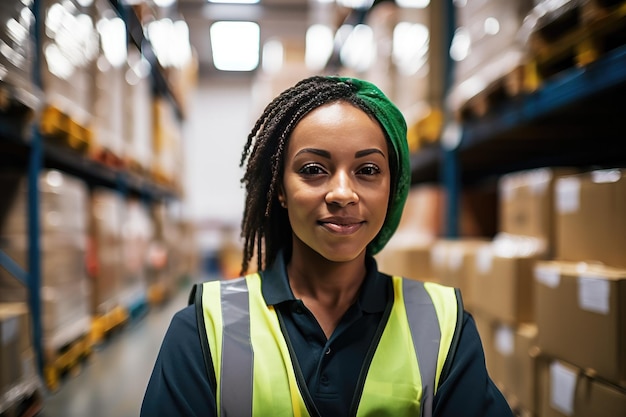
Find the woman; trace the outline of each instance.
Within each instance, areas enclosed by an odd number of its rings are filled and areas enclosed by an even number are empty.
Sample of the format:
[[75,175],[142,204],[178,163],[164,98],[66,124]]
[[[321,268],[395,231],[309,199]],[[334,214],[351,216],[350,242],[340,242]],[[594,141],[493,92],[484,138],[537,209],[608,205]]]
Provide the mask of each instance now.
[[176,314],[166,335],[143,401],[142,416],[482,416],[512,416],[510,408],[487,374],[481,343],[472,317],[464,312],[459,293],[454,289],[379,273],[373,256],[385,246],[398,224],[411,182],[404,117],[376,86],[359,79],[317,76],[303,80],[274,99],[254,126],[243,152],[241,165],[248,164],[243,179],[247,193],[242,226],[244,245],[242,275],[248,271],[252,259],[256,258],[258,272],[232,281],[215,281],[196,286],[190,299],[193,305]]

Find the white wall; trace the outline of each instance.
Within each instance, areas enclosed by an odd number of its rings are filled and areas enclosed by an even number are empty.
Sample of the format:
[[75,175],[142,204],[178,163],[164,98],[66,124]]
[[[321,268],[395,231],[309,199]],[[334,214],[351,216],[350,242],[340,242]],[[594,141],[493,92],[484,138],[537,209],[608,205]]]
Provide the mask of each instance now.
[[239,166],[240,157],[248,134],[257,115],[251,113],[253,107],[251,88],[252,82],[247,78],[220,79],[200,80],[188,103],[188,113],[183,132],[185,155],[184,177],[186,217],[191,221],[199,224],[202,249],[211,249],[217,244],[215,230],[219,224],[228,223],[238,228],[240,223],[244,204],[244,190],[240,180],[244,171]]

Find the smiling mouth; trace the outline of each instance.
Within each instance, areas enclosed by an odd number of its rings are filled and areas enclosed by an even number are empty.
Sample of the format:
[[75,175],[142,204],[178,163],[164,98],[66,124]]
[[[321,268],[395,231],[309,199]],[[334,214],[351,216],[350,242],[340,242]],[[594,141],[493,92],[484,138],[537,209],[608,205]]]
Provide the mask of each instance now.
[[360,229],[364,223],[364,222],[349,223],[345,224],[328,221],[323,221],[318,223],[327,230],[333,233],[337,234],[348,235],[353,233]]

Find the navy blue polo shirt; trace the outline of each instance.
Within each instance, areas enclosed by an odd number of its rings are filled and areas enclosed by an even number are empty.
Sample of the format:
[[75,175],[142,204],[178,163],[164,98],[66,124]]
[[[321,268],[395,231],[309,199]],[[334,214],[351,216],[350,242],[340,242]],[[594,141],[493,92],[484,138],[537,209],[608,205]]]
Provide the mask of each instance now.
[[[273,266],[262,273],[262,293],[268,304],[274,305],[283,323],[297,360],[296,373],[301,373],[308,389],[302,394],[311,398],[321,417],[348,416],[365,356],[382,318],[387,303],[393,301],[393,291],[390,276],[378,272],[375,260],[369,256],[366,261],[367,274],[356,302],[348,310],[328,341],[314,317],[301,301],[295,298],[289,286],[283,259],[279,256]],[[204,366],[195,307],[190,305],[175,315],[166,334],[145,394],[141,411],[142,417],[163,416],[217,416],[215,393]],[[433,416],[504,417],[513,416],[510,408],[487,374],[482,346],[473,319],[468,313],[464,313],[463,324],[456,353],[451,359],[450,370],[441,382],[433,403]]]
[[367,274],[355,303],[347,310],[328,340],[322,329],[312,314],[301,301],[295,298],[288,283],[284,262],[281,256],[270,270],[263,272],[262,281],[262,289],[264,298],[269,305],[274,305],[284,324],[311,398],[322,416],[348,416],[361,368],[380,322],[387,303],[393,302],[393,291],[392,282],[389,277],[378,273],[374,259],[369,256],[366,261]]

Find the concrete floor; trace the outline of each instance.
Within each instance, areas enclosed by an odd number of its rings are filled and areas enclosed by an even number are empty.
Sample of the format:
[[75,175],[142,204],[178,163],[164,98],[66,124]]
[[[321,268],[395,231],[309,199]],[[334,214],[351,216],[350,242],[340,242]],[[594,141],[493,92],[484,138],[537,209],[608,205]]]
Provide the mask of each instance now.
[[161,306],[151,307],[147,314],[126,326],[95,350],[83,367],[78,375],[64,378],[59,389],[52,393],[46,392],[42,411],[39,416],[48,417],[138,417],[144,392],[164,335],[174,313],[186,305],[190,286],[185,286]]

